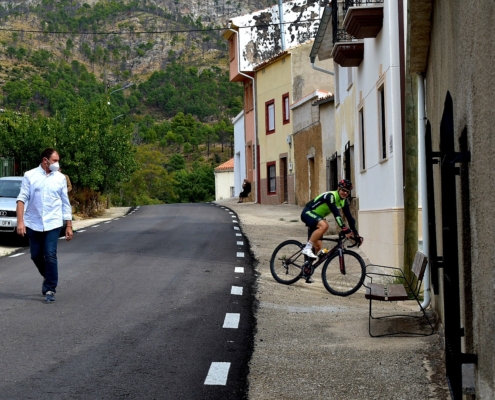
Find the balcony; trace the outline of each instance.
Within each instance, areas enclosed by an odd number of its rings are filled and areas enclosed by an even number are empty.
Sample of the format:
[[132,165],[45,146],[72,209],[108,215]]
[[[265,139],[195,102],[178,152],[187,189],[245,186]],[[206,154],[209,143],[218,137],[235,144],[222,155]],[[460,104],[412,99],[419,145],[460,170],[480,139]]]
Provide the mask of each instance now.
[[339,25],[339,16],[342,17],[343,15],[342,1],[332,0],[332,30],[333,44],[332,57],[336,63],[343,67],[356,67],[360,65],[364,57],[364,43],[349,33]]
[[381,30],[383,25],[383,0],[345,0],[343,11],[344,11],[344,16],[343,27],[345,31],[356,39],[375,38]]
[[336,63],[343,67],[356,67],[360,65],[364,57],[364,43],[360,42],[341,42],[341,43],[335,43],[332,53],[333,58]]

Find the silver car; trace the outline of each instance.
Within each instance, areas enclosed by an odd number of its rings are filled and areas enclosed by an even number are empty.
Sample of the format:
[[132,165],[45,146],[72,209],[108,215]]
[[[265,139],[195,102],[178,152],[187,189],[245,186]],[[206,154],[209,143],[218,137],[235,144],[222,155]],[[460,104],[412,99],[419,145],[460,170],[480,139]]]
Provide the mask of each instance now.
[[2,177],[0,180],[0,233],[14,233],[17,227],[16,206],[16,200],[21,188],[22,177]]

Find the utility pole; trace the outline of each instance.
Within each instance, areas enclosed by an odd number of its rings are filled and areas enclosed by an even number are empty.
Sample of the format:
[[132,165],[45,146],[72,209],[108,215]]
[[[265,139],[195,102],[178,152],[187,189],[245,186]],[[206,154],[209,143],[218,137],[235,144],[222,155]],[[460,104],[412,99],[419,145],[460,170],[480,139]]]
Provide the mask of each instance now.
[[[418,249],[418,148],[417,123],[418,118],[417,101],[417,93],[418,87],[416,74],[412,75],[410,69],[410,55],[407,51],[406,58],[405,85],[405,113],[406,117],[405,134],[404,171],[404,272],[408,279],[412,278],[411,268],[414,260],[415,254]],[[407,20],[407,43],[406,48],[409,48],[411,22],[409,2],[408,1]]]

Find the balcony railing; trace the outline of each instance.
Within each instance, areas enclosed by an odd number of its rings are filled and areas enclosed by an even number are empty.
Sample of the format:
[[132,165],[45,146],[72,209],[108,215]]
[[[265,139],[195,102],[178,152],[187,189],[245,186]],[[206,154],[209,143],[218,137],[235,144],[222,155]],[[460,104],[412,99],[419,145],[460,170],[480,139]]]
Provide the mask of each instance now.
[[[336,0],[332,0],[332,25],[333,43],[339,42],[343,42],[343,41],[347,42],[355,40],[355,38],[348,34],[345,29],[341,26],[339,19],[339,5],[344,5],[340,1]],[[342,8],[340,14],[345,15]]]
[[344,0],[344,7],[343,5],[344,17],[350,7],[367,6],[372,5],[383,4],[385,0]]

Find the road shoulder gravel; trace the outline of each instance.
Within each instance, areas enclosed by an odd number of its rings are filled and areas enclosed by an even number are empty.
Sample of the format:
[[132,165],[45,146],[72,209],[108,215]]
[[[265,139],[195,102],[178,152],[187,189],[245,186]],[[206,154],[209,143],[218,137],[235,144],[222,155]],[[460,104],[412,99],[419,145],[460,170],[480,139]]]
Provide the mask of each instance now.
[[[368,333],[368,321],[369,303],[364,297],[364,289],[349,297],[335,297],[325,290],[319,276],[315,273],[315,283],[307,284],[301,281],[289,286],[278,284],[270,274],[269,260],[275,247],[283,241],[291,238],[306,242],[306,229],[300,220],[301,207],[286,204],[273,206],[250,203],[238,203],[232,199],[215,202],[231,209],[238,215],[242,231],[248,238],[255,261],[255,268],[258,274],[256,292],[257,308],[256,312],[257,326],[254,341],[254,351],[250,362],[249,381],[249,398],[254,400],[269,399],[437,399],[450,399],[445,377],[441,326],[437,327],[441,331],[429,337],[401,338],[371,338]],[[416,308],[403,303],[376,303],[376,311],[383,312],[402,310],[416,311]],[[360,252],[367,262],[366,255]]]

